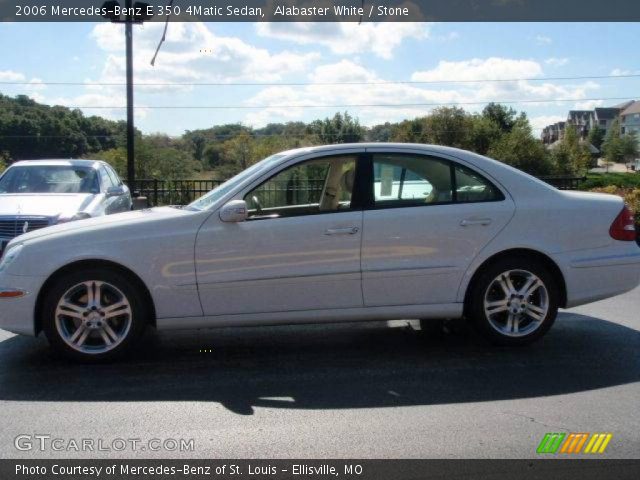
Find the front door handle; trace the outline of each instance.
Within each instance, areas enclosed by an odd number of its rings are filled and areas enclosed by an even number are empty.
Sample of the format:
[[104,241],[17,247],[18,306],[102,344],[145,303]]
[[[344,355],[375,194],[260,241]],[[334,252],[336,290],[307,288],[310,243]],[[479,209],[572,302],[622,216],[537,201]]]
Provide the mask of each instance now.
[[479,225],[486,226],[490,224],[491,224],[492,220],[489,218],[468,218],[470,219],[465,219],[460,222],[460,225],[464,227],[468,226]]
[[352,235],[358,233],[359,229],[358,227],[348,227],[346,228],[336,228],[328,229],[325,231],[325,235]]

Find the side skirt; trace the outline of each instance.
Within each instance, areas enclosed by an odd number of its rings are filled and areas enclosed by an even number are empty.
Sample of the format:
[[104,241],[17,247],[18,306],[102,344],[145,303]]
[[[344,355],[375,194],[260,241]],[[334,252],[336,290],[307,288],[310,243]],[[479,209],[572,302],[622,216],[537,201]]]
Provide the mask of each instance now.
[[225,315],[194,317],[168,318],[157,319],[156,323],[159,330],[194,329],[219,327],[242,326],[279,325],[365,321],[430,318],[436,319],[459,318],[463,316],[463,303],[453,303],[451,304],[437,304],[394,306],[317,310]]

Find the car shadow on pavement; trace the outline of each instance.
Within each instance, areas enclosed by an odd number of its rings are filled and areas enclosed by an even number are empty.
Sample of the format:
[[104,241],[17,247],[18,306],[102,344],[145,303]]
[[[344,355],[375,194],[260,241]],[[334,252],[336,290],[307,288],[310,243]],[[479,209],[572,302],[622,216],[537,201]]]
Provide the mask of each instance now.
[[0,342],[0,400],[38,401],[189,401],[218,402],[236,414],[251,415],[256,407],[300,409],[331,409],[429,405],[539,397],[585,391],[640,381],[640,332],[611,322],[587,316],[564,312],[547,336],[534,345],[521,348],[495,348],[464,332],[428,340],[406,322],[329,325],[223,329],[183,332],[151,333],[145,337],[144,346],[129,359],[109,365],[79,365],[52,357],[44,339],[12,337]]

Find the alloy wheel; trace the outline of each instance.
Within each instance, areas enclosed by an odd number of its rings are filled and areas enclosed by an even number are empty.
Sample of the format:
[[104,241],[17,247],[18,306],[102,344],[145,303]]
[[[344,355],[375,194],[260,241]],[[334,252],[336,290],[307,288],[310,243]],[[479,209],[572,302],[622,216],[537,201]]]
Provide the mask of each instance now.
[[69,289],[58,302],[55,314],[55,325],[58,333],[65,343],[75,350],[83,353],[94,354],[99,354],[107,352],[115,348],[122,343],[129,333],[132,323],[132,311],[130,302],[122,292],[112,284],[102,281],[90,280],[78,284]]
[[484,312],[491,327],[503,335],[511,337],[522,337],[530,334],[539,328],[547,316],[549,309],[549,293],[543,281],[537,275],[525,270],[509,270],[500,274],[489,284],[484,297]]

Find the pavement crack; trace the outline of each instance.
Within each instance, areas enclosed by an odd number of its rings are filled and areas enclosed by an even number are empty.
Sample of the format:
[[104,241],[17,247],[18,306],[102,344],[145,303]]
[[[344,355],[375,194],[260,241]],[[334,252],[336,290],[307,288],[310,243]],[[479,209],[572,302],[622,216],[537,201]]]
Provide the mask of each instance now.
[[563,426],[554,425],[550,425],[546,423],[539,421],[535,417],[528,415],[518,413],[514,412],[502,411],[500,413],[504,415],[508,415],[517,417],[525,419],[529,421],[553,430],[560,430],[568,431],[570,430]]

